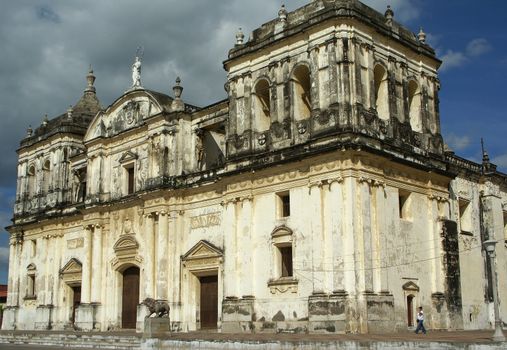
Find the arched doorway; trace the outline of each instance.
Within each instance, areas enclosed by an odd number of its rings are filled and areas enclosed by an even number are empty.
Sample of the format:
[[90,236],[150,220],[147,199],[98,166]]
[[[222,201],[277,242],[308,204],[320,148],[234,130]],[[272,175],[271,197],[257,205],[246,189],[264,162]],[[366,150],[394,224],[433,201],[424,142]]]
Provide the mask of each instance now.
[[122,298],[122,328],[127,329],[136,329],[137,311],[137,307],[139,303],[139,281],[140,271],[138,267],[132,266],[123,271]]

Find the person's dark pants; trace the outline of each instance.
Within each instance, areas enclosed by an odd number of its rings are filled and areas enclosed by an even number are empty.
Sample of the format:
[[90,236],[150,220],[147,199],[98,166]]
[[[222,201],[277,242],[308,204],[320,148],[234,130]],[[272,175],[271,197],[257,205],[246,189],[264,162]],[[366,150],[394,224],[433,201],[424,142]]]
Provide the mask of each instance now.
[[417,335],[419,331],[421,331],[425,334],[426,334],[426,330],[423,324],[424,322],[424,320],[420,320],[416,321],[418,322],[415,332]]

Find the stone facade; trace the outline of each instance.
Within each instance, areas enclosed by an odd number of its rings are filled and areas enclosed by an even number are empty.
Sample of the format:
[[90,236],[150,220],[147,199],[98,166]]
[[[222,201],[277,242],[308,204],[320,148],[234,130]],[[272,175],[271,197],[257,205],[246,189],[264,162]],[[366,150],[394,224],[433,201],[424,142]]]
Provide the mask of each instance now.
[[507,177],[485,158],[482,165],[463,159],[446,150],[440,133],[438,60],[420,32],[418,37],[394,21],[391,9],[384,16],[355,0],[319,0],[288,14],[283,7],[276,18],[256,29],[246,43],[241,32],[225,63],[227,99],[203,108],[184,103],[179,78],[172,97],[143,88],[139,81],[106,109],[96,99],[93,73],[88,74],[88,85],[81,100],[66,113],[29,132],[19,148],[18,185],[10,243],[9,294],[2,327],[6,329],[59,329],[104,330],[134,327],[142,331],[147,310],[139,303],[148,297],[169,302],[172,331],[186,331],[209,327],[226,332],[393,332],[413,327],[416,306],[424,306],[429,329],[483,329],[491,327],[493,317],[489,266],[481,243],[487,239],[498,239],[497,267],[501,305],[507,305],[507,252],[504,244],[507,206]]

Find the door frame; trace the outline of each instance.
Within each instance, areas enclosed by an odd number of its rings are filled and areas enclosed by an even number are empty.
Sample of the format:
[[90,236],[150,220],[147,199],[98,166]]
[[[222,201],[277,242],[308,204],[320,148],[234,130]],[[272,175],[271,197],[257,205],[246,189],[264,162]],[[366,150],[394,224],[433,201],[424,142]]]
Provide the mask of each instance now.
[[217,329],[221,329],[222,321],[223,282],[223,253],[221,249],[202,239],[190,249],[181,259],[181,273],[180,282],[182,287],[181,294],[182,301],[181,320],[178,320],[187,325],[188,330],[196,330],[200,329],[200,277],[212,276],[217,275]]
[[[116,300],[114,304],[116,307],[116,323],[115,327],[119,329],[123,329],[122,321],[123,303],[123,274],[128,268],[135,267],[139,269],[139,296],[138,305],[139,305],[143,292],[141,287],[143,284],[143,279],[142,268],[137,264],[127,263],[120,266],[116,269],[116,284],[115,282],[116,289],[116,293],[114,293]],[[138,321],[136,316],[136,326]]]

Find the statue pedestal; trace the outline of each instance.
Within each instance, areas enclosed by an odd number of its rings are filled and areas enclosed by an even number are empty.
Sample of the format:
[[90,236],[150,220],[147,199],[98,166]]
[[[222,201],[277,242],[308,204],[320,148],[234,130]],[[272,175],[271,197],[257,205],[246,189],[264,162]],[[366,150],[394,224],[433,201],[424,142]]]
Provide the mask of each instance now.
[[144,338],[153,338],[159,336],[164,335],[171,332],[171,325],[169,317],[150,317],[145,319],[144,324]]

